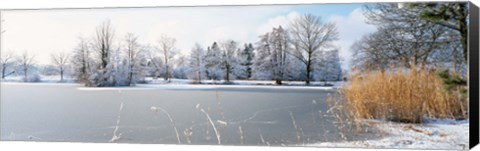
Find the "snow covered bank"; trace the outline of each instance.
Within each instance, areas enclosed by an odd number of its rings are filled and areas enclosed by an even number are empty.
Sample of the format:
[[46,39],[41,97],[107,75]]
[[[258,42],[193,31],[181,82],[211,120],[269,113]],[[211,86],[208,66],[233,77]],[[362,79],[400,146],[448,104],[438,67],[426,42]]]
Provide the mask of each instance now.
[[469,137],[469,124],[468,120],[457,121],[451,120],[431,120],[423,124],[411,124],[376,121],[371,121],[372,126],[376,126],[385,133],[385,137],[377,140],[352,141],[350,142],[325,142],[307,145],[309,146],[324,147],[349,147],[354,148],[358,147],[365,148],[386,148],[409,149],[431,149],[454,150],[461,150],[468,149]]
[[[59,76],[51,76],[39,75],[38,77],[34,77],[38,79],[34,80],[36,82],[28,82],[31,83],[74,83],[74,79],[71,77],[64,77],[63,81],[60,81],[61,77]],[[22,76],[8,76],[4,78],[6,79],[2,79],[1,82],[17,82],[21,83],[24,81],[24,77]],[[31,78],[33,77],[29,77]],[[33,79],[29,79],[31,80]]]
[[126,87],[79,87],[78,90],[87,90],[91,91],[98,90],[141,90],[150,89],[173,90],[217,90],[221,89],[238,90],[254,90],[252,89],[259,90],[332,90],[336,88],[332,87],[309,86],[284,86],[262,85],[224,85],[202,84],[186,84],[172,83],[167,84],[136,84],[136,86]]
[[72,79],[67,79],[62,82],[59,82],[59,77],[53,76],[44,76],[40,82],[20,82],[22,81],[21,77],[11,77],[7,79],[1,80],[1,84],[18,85],[66,85],[79,86],[78,90],[121,90],[119,89],[127,90],[157,89],[172,90],[199,90],[232,89],[263,89],[280,90],[278,89],[287,90],[299,90],[303,89],[310,90],[330,90],[341,87],[343,84],[343,82],[328,82],[329,86],[324,86],[325,82],[311,82],[311,84],[307,86],[303,81],[287,81],[282,85],[276,85],[274,81],[267,81],[245,80],[236,80],[230,83],[226,84],[222,81],[205,80],[200,84],[191,84],[194,82],[192,80],[184,79],[171,79],[170,81],[166,81],[162,79],[152,79],[150,78],[146,79],[147,83],[143,84],[137,84],[134,86],[112,87],[83,87],[78,83],[74,83]]
[[[234,80],[228,84],[225,84],[225,80],[203,80],[202,79],[201,84],[207,85],[268,85],[277,86],[273,80],[272,81],[266,80]],[[150,77],[145,79],[149,84],[191,84],[195,81],[192,80],[186,79],[171,79],[170,81],[166,81],[162,79],[154,79]],[[338,81],[332,82],[327,82],[311,81],[309,86],[323,86],[328,87],[335,86],[339,86],[344,82],[336,82]],[[304,81],[283,81],[282,87],[283,86],[306,86]]]
[[309,86],[283,86],[261,85],[219,85],[197,84],[136,84],[138,85],[134,87],[141,88],[152,88],[156,89],[177,90],[200,90],[221,89],[272,89],[277,89],[275,90],[284,89],[282,90],[291,89],[298,89],[319,90],[330,90],[334,89],[333,87],[329,87]]

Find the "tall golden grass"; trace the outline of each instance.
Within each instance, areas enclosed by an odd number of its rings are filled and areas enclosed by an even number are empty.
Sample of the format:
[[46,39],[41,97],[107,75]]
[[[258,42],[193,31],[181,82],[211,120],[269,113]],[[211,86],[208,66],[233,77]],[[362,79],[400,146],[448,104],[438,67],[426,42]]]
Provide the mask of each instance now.
[[345,86],[340,90],[346,100],[347,108],[353,115],[357,119],[383,119],[391,121],[401,122],[416,123],[423,122],[425,117],[436,118],[447,118],[458,119],[467,117],[467,99],[458,93],[445,90],[442,79],[432,70],[412,68],[408,70],[400,70],[390,69],[386,71],[376,71],[358,72],[354,71],[350,77],[349,84]]

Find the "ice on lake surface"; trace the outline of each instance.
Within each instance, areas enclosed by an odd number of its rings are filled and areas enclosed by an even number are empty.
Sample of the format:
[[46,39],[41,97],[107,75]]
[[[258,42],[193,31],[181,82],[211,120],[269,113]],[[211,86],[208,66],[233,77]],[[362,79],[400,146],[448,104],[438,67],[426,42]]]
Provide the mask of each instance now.
[[[209,115],[220,136],[222,145],[293,145],[342,140],[339,129],[334,123],[335,119],[331,115],[323,114],[329,109],[325,101],[327,94],[334,94],[337,90],[287,88],[283,89],[248,89],[220,88],[200,90],[190,90],[186,89],[176,90],[139,88],[133,89],[112,88],[95,91],[88,91],[76,84],[26,84],[2,83],[1,88],[0,128],[1,140],[81,142],[109,142],[114,135],[114,129],[117,128],[115,142],[122,143],[140,143],[177,144],[178,140],[174,127],[175,123],[181,144],[218,144],[217,136],[205,114]],[[369,132],[364,134],[352,133],[346,134],[348,140],[362,140],[375,137]],[[163,112],[159,111],[160,108],[167,112],[173,121]],[[293,125],[291,112],[298,128]],[[207,114],[201,113],[201,108]]]

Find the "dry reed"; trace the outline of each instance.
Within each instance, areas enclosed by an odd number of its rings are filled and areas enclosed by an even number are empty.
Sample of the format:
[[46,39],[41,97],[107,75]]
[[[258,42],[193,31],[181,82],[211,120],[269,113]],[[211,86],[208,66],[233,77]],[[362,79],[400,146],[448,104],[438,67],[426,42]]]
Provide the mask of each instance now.
[[345,86],[340,90],[347,102],[348,110],[353,111],[353,115],[358,119],[383,119],[391,121],[415,123],[423,122],[425,117],[434,118],[466,118],[467,100],[455,92],[450,92],[444,89],[442,79],[436,74],[434,70],[420,69],[413,68],[408,70],[400,70],[390,69],[386,71],[381,71],[353,72],[349,79],[349,84]]

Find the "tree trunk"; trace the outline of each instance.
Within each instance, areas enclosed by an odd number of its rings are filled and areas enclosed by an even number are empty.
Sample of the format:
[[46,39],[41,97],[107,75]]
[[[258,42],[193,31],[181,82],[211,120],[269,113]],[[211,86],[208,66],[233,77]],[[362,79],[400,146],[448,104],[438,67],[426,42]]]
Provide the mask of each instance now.
[[[466,13],[464,17],[463,15],[462,17],[459,21],[459,28],[461,36],[461,46],[462,44],[464,58],[465,64],[468,64],[468,47],[467,43],[468,39],[468,28],[467,21],[467,17]],[[466,4],[461,4],[458,11],[463,13],[466,8],[467,10],[467,8]]]
[[164,80],[168,80],[169,78],[169,68],[167,64],[166,67],[166,68]]
[[197,77],[198,83],[201,83],[201,79],[200,74],[201,76],[200,70],[197,70]]
[[468,34],[466,25],[462,27],[461,28],[461,44],[463,49],[463,53],[464,59],[465,64],[468,64],[468,43],[467,45],[468,38]]
[[226,68],[227,66],[226,73],[226,79],[225,77],[226,82],[229,82],[230,80],[229,74],[230,70],[230,68],[227,64]]
[[306,70],[306,75],[305,82],[306,80],[306,85],[309,85],[310,83],[310,79],[311,65],[311,60],[309,60],[307,61]]
[[24,71],[24,82],[25,82],[29,81],[27,79],[27,72],[28,70],[25,66]]
[[133,77],[133,65],[131,65],[130,68],[128,80],[128,83],[127,83],[129,87],[132,83]]
[[278,79],[276,79],[275,82],[277,85],[282,85],[282,80]]
[[61,80],[59,81],[63,81],[63,71],[64,73],[63,69],[60,70]]
[[6,78],[5,77],[5,73],[6,69],[5,63],[2,68],[2,79]]

